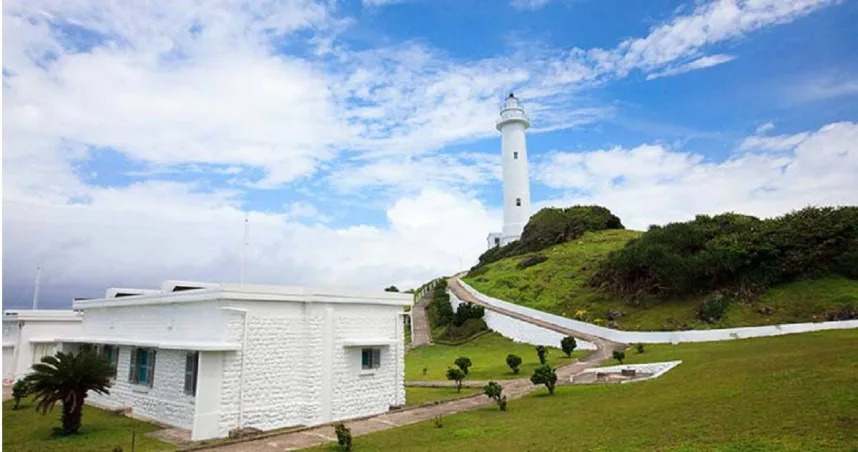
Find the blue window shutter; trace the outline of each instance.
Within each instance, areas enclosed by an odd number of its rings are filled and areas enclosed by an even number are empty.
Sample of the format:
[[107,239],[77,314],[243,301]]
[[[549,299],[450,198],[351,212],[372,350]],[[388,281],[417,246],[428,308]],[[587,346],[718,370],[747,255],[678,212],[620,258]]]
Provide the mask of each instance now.
[[149,349],[149,363],[148,368],[147,383],[149,387],[153,386],[155,366],[156,364],[156,349]]
[[138,373],[137,364],[137,355],[140,350],[136,348],[132,348],[130,355],[130,360],[129,383],[137,383],[137,377]]

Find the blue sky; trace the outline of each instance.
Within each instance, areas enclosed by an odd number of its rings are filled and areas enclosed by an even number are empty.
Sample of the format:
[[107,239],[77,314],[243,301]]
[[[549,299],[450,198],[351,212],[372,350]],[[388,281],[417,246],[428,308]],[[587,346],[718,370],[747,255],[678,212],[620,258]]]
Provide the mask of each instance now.
[[633,228],[729,210],[769,217],[810,204],[854,204],[858,196],[858,123],[858,2],[822,0],[612,1],[559,0],[467,1],[276,1],[105,5],[98,2],[6,2],[3,34],[4,308],[28,305],[36,265],[43,268],[44,305],[63,306],[74,296],[95,296],[107,286],[156,286],[164,279],[236,280],[244,217],[251,219],[247,278],[252,282],[383,287],[392,283],[407,287],[471,264],[483,249],[485,233],[500,227],[499,139],[493,125],[502,96],[514,90],[533,119],[528,141],[533,201],[536,207],[599,203],[611,209]]

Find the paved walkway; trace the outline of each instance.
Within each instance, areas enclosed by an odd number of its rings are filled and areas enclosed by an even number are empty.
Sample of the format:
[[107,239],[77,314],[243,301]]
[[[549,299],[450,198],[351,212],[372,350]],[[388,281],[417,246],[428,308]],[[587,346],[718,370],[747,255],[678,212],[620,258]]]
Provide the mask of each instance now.
[[426,308],[431,298],[433,292],[430,288],[412,307],[412,318],[413,340],[411,346],[412,348],[421,346],[431,344],[430,329],[426,312]]

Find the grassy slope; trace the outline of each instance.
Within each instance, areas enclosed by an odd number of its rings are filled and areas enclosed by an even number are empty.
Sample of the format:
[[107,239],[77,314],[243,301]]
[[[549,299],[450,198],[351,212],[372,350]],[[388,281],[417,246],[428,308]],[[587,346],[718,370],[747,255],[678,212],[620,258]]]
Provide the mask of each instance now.
[[777,450],[854,450],[858,443],[858,330],[843,330],[726,342],[649,346],[643,355],[628,351],[629,362],[652,362],[679,359],[684,363],[656,380],[623,385],[571,386],[559,387],[554,397],[547,396],[543,390],[510,403],[509,412],[503,413],[492,407],[445,417],[444,427],[439,429],[425,422],[355,438],[354,449],[362,451],[404,450],[448,451],[479,450],[728,450],[740,451]]
[[[821,320],[820,314],[847,303],[858,303],[858,281],[841,278],[831,278],[791,283],[770,289],[755,305],[733,304],[719,324],[700,323],[696,318],[696,308],[701,298],[671,300],[636,308],[619,299],[589,287],[587,282],[601,260],[611,251],[621,248],[627,241],[640,235],[637,231],[613,230],[586,234],[578,240],[558,245],[540,252],[550,259],[546,262],[520,270],[515,265],[527,255],[508,258],[488,265],[485,273],[464,279],[475,288],[486,294],[512,302],[571,318],[579,310],[587,311],[587,320],[605,325],[605,313],[611,308],[627,314],[618,321],[623,330],[649,330],[676,329],[683,325],[693,328],[717,328]],[[774,314],[766,316],[756,312],[761,305],[775,308]]]
[[[495,333],[489,333],[460,346],[429,345],[410,350],[406,356],[406,380],[446,380],[446,371],[448,367],[453,367],[455,359],[462,356],[470,358],[472,366],[469,370],[468,380],[510,379],[530,376],[533,369],[539,364],[534,346],[514,342]],[[548,361],[556,367],[570,362],[559,349],[549,348]],[[519,355],[523,361],[519,375],[514,375],[505,362],[506,358],[510,353]],[[573,359],[583,353],[574,352]],[[424,367],[428,369],[426,375],[421,372]]]
[[52,429],[60,425],[61,406],[56,406],[54,410],[43,416],[35,411],[35,404],[23,399],[19,410],[12,410],[15,401],[3,402],[3,450],[22,452],[29,451],[78,451],[82,452],[97,451],[110,451],[116,446],[120,446],[127,451],[131,450],[132,431],[136,432],[135,451],[156,451],[175,450],[175,446],[148,437],[143,434],[161,429],[160,427],[88,406],[84,407],[81,430],[79,434],[66,437],[52,437]]
[[406,406],[412,406],[421,405],[430,402],[444,401],[468,396],[482,392],[482,390],[477,388],[471,388],[463,387],[459,393],[454,387],[446,388],[409,387],[406,387]]

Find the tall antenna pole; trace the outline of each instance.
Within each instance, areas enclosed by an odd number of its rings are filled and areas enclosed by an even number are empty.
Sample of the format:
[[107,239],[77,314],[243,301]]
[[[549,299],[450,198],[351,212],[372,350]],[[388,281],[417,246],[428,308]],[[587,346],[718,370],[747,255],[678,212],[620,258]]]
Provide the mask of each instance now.
[[248,219],[246,215],[244,222],[244,233],[241,254],[240,284],[243,284],[245,279],[247,254],[248,240]]
[[39,293],[40,289],[40,279],[41,269],[39,265],[36,271],[35,286],[33,298],[33,305],[31,309],[36,310],[38,306]]

